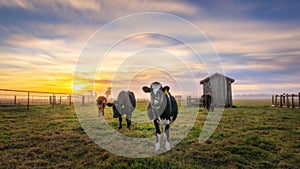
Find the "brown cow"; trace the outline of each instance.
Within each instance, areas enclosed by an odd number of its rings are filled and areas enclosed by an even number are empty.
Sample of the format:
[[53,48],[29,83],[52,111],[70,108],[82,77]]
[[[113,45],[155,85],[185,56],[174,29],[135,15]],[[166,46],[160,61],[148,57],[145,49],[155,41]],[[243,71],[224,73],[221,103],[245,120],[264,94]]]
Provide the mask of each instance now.
[[100,117],[101,113],[103,117],[104,115],[104,110],[106,106],[107,102],[107,99],[103,96],[99,96],[96,100],[96,104],[98,108],[98,114]]

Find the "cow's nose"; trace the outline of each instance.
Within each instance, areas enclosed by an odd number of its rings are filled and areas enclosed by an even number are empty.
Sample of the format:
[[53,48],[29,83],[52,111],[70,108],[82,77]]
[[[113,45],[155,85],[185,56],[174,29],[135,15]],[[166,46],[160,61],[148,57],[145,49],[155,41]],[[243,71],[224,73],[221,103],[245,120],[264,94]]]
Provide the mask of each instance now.
[[158,100],[154,100],[154,102],[153,102],[155,106],[158,105],[159,101],[158,103]]

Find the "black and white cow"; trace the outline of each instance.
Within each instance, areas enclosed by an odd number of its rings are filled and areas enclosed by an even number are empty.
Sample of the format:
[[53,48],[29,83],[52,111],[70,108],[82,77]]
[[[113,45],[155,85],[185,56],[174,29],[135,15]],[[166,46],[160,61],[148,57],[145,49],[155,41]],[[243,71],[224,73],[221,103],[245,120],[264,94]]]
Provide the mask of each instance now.
[[119,118],[119,131],[122,127],[122,115],[126,114],[127,128],[130,129],[132,112],[135,110],[136,106],[136,101],[134,93],[130,91],[121,91],[118,95],[117,100],[116,100],[112,103],[107,103],[108,108],[109,107],[112,107],[113,111],[113,118]]
[[157,82],[153,82],[150,86],[151,87],[145,86],[142,88],[145,93],[150,93],[150,103],[149,101],[147,112],[150,119],[151,120],[153,120],[155,126],[156,132],[156,138],[155,151],[158,151],[160,149],[160,145],[161,133],[160,127],[162,127],[164,131],[164,136],[166,143],[165,145],[168,152],[171,149],[169,141],[169,133],[170,123],[176,120],[176,119],[178,112],[178,108],[177,103],[174,97],[170,94],[169,89],[171,89],[167,86],[163,87],[161,83]]

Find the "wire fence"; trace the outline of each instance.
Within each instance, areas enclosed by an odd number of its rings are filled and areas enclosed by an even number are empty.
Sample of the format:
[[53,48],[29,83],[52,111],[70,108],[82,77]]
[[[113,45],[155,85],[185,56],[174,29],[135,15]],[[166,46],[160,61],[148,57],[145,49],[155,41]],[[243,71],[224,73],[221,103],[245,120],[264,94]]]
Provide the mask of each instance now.
[[0,106],[2,107],[19,106],[26,106],[28,110],[29,109],[31,105],[48,105],[53,107],[57,105],[71,105],[75,103],[84,105],[87,104],[95,104],[95,98],[94,96],[90,94],[82,95],[75,95],[67,93],[44,92],[40,91],[34,91],[16,90],[4,89],[0,89]]

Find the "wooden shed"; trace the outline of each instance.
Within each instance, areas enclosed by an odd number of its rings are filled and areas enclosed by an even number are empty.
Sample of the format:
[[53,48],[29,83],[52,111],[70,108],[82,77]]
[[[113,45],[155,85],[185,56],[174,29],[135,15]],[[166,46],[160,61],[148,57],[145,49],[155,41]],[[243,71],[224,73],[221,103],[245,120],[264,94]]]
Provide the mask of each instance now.
[[200,84],[203,85],[203,94],[211,94],[213,99],[213,103],[215,106],[219,106],[232,107],[233,102],[232,101],[232,89],[231,85],[235,80],[219,73],[214,73],[214,74],[200,81]]

